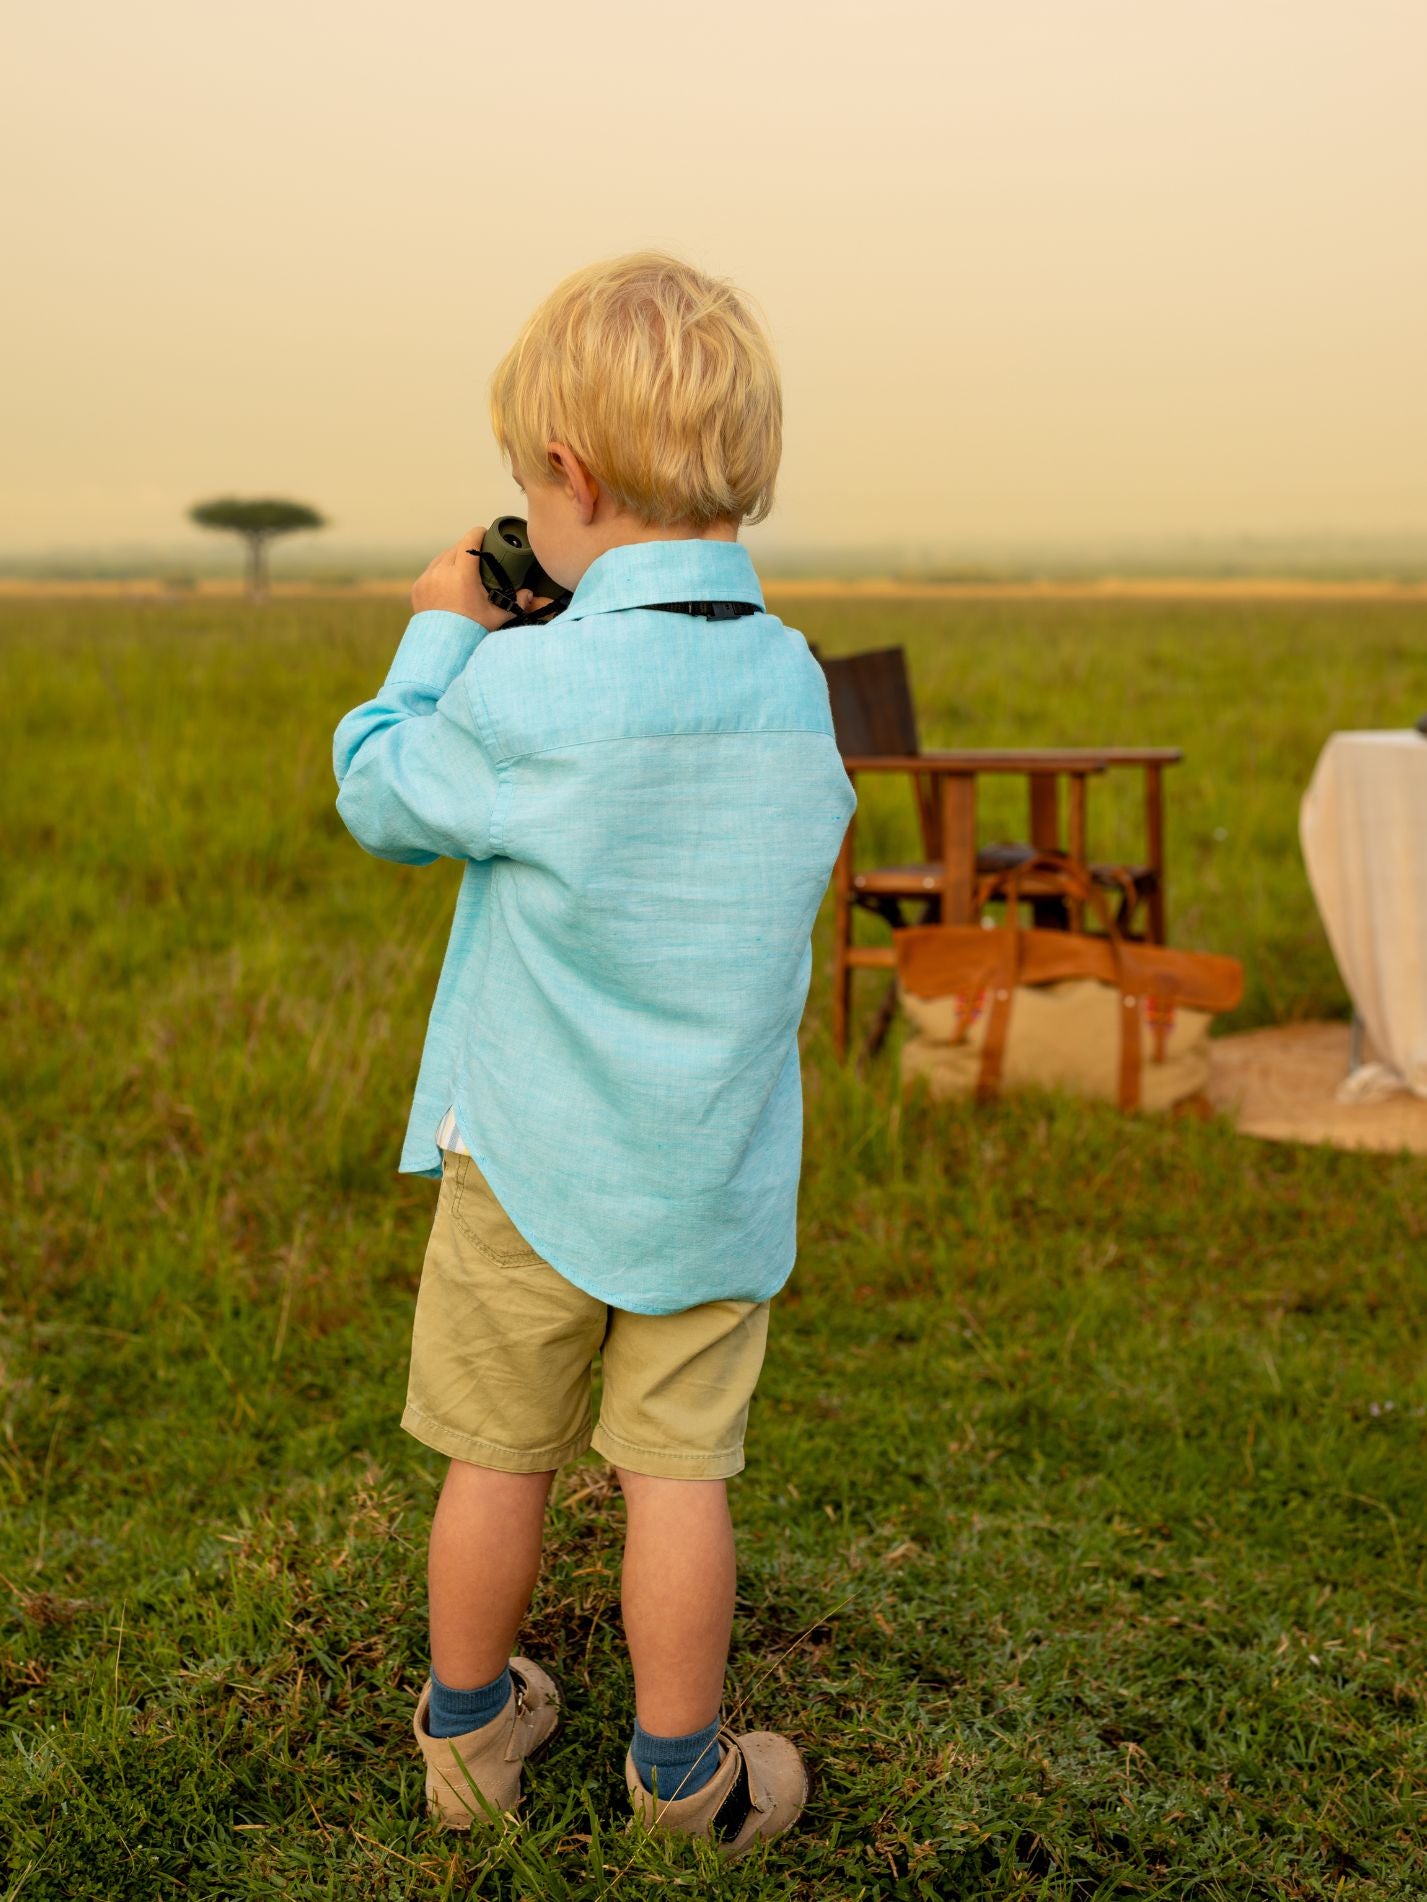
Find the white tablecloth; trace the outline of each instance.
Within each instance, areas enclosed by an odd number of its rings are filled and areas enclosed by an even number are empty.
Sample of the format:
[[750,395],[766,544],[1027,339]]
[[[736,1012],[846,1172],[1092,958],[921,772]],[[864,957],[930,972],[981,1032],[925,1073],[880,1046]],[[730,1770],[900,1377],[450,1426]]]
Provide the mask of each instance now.
[[1343,1093],[1372,1094],[1375,1080],[1427,1097],[1427,738],[1410,730],[1337,732],[1326,742],[1300,807],[1300,837],[1308,875],[1340,973],[1384,1070],[1350,1080]]

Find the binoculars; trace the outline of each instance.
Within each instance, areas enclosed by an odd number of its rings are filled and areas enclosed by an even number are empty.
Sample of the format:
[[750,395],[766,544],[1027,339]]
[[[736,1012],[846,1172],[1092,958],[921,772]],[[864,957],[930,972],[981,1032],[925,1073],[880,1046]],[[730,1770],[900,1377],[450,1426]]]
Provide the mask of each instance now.
[[[508,514],[499,518],[486,529],[481,548],[466,551],[477,557],[481,583],[494,606],[514,617],[507,625],[541,624],[559,614],[569,603],[572,592],[561,587],[541,568],[529,542],[525,519]],[[523,588],[549,600],[547,606],[522,612],[516,596]]]

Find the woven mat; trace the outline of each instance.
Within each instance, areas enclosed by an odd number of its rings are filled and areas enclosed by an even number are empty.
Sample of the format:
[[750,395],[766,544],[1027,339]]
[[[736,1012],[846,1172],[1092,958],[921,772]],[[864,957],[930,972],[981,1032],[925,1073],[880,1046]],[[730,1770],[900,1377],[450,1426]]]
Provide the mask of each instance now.
[[1345,1023],[1308,1023],[1265,1029],[1211,1041],[1211,1074],[1208,1093],[1215,1108],[1232,1115],[1241,1133],[1276,1140],[1330,1145],[1344,1148],[1427,1153],[1427,1100],[1405,1092],[1374,1103],[1343,1104],[1334,1095],[1348,1071],[1350,1031]]

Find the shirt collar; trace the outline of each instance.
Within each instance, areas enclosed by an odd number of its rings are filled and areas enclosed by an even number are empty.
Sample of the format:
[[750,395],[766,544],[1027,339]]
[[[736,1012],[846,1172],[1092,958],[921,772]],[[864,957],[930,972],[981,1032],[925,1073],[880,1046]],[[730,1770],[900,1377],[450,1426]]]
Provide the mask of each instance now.
[[565,621],[663,602],[693,600],[725,600],[750,602],[762,610],[766,604],[748,551],[738,542],[693,538],[624,544],[606,550],[585,571],[559,619]]

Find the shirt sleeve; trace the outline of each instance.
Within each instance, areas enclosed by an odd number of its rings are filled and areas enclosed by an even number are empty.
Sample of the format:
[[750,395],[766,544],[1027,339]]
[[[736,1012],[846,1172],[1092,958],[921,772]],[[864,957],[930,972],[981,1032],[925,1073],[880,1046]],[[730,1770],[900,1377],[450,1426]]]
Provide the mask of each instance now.
[[358,843],[375,856],[410,865],[430,864],[437,858],[482,859],[494,856],[493,824],[500,783],[499,769],[483,736],[467,690],[465,671],[486,631],[467,617],[444,611],[423,611],[412,617],[379,694],[345,716],[335,730],[333,748],[338,813]]

